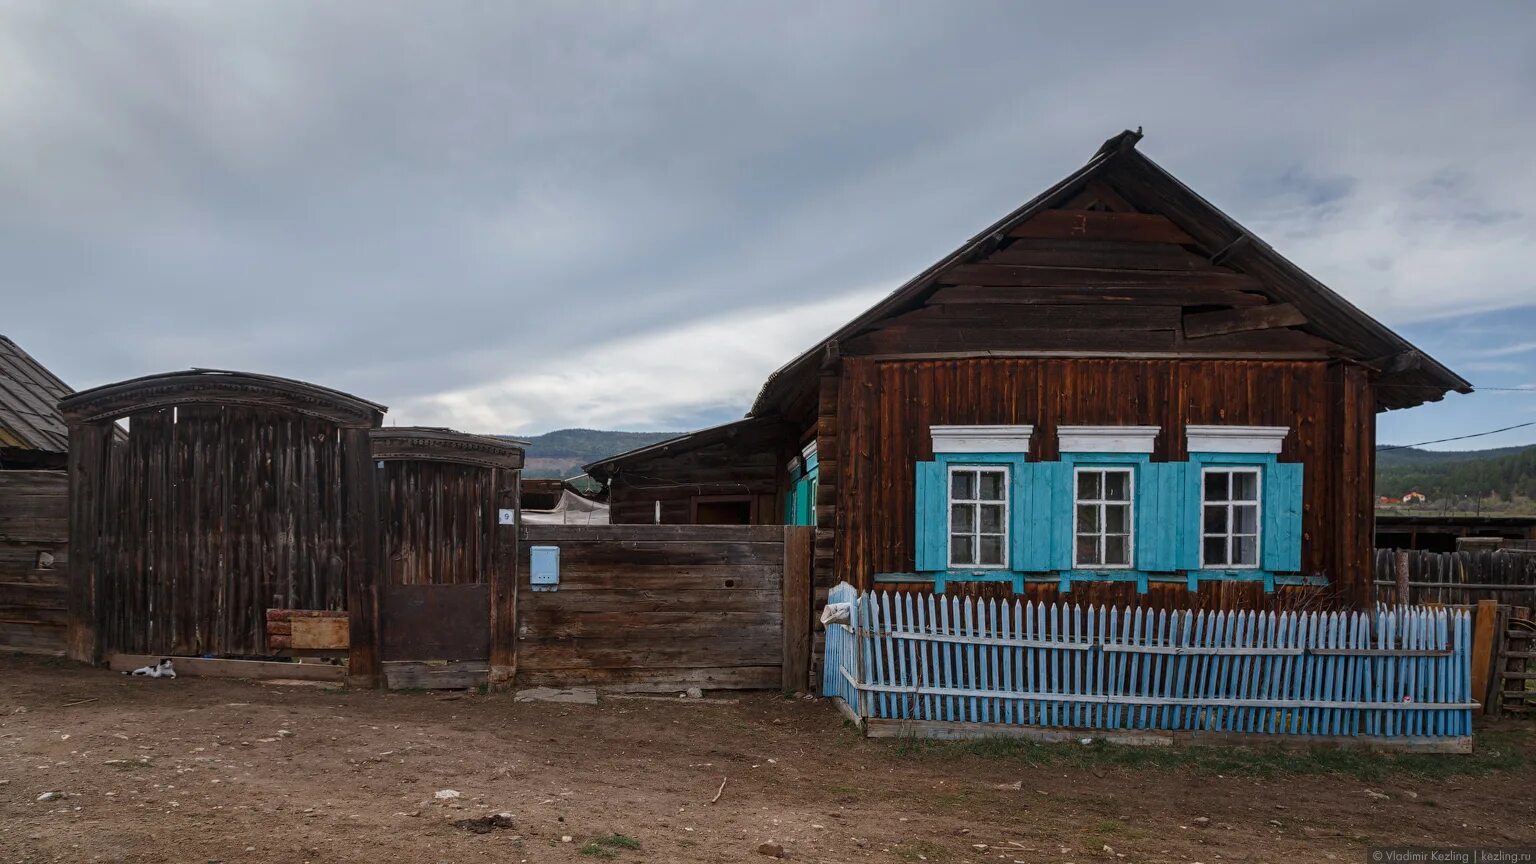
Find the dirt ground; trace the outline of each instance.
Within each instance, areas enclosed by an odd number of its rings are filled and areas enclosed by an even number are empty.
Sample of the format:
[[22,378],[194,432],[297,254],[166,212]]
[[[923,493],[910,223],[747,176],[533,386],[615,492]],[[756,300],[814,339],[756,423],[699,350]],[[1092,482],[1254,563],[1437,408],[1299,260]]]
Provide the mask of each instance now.
[[[661,700],[606,700],[595,706],[515,703],[509,695],[359,692],[212,679],[144,680],[44,660],[0,657],[0,857],[5,861],[223,862],[764,861],[759,844],[782,843],[786,859],[803,861],[1058,862],[1360,861],[1375,844],[1536,846],[1535,734],[1510,729],[1481,738],[1479,756],[1398,758],[1266,753],[1148,754],[1101,747],[980,744],[931,746],[861,739],[827,703],[751,693],[730,704]],[[504,811],[512,815],[499,827],[464,822]]]

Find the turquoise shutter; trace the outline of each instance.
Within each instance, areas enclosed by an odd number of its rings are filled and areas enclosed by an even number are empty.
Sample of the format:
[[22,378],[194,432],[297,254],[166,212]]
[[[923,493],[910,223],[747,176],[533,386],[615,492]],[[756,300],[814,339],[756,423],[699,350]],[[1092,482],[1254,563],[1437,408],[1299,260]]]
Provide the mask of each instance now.
[[1200,569],[1200,553],[1202,509],[1202,471],[1205,463],[1195,461],[1182,463],[1182,485],[1186,491],[1181,502],[1180,523],[1175,530],[1175,562],[1177,570],[1194,571]]
[[1298,463],[1275,463],[1268,466],[1264,474],[1263,505],[1263,534],[1260,541],[1263,568],[1272,572],[1295,573],[1301,570],[1303,465]]
[[918,571],[942,571],[947,569],[947,488],[945,466],[937,462],[917,462],[916,467],[915,550],[915,566]]
[[1071,497],[1069,465],[1058,462],[1031,462],[1017,466],[1013,495],[1013,517],[1010,558],[1014,571],[1043,572],[1070,568]]
[[1186,569],[1186,547],[1192,548],[1191,542],[1198,529],[1188,516],[1186,475],[1191,465],[1181,462],[1143,464],[1138,472],[1137,501],[1135,532],[1136,568],[1150,572],[1168,572]]

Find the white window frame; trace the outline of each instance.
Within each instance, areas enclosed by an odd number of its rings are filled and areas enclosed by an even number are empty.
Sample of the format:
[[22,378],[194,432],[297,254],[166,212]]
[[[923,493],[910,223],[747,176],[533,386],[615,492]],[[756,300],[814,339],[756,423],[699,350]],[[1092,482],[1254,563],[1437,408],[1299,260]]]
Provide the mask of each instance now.
[[[1201,569],[1230,570],[1258,570],[1262,568],[1264,536],[1263,492],[1264,472],[1261,465],[1207,465],[1202,467],[1200,482],[1200,504],[1197,519],[1197,528],[1199,540],[1199,557]],[[1213,473],[1249,473],[1255,476],[1255,498],[1251,503],[1255,509],[1255,547],[1254,564],[1214,564],[1206,561],[1205,542],[1208,538],[1224,538],[1226,543],[1227,559],[1232,559],[1232,541],[1235,536],[1249,536],[1235,534],[1233,530],[1233,503],[1250,504],[1231,500],[1231,480],[1227,480],[1229,500],[1225,502],[1207,502],[1206,475]],[[1208,534],[1204,527],[1206,506],[1218,506],[1223,504],[1227,507],[1226,534]]]
[[[970,463],[966,464],[951,464],[947,466],[945,491],[944,534],[946,567],[951,570],[1009,570],[1009,549],[1011,538],[1011,467],[1007,465]],[[980,488],[979,477],[980,473],[999,473],[1003,476],[1002,519],[1002,547],[1001,564],[956,564],[952,559],[953,516],[952,509],[957,500],[953,498],[953,476],[957,473],[977,473],[977,495]],[[980,504],[994,505],[998,502],[974,499],[958,499],[958,503],[976,504],[976,516],[970,536],[974,539],[973,558],[980,559],[980,536],[997,536],[981,533]]]
[[[1132,570],[1135,562],[1136,496],[1136,467],[1131,465],[1109,464],[1074,465],[1072,488],[1072,532],[1071,553],[1074,570]],[[1079,531],[1079,505],[1098,505],[1101,529],[1097,534],[1099,557],[1102,561],[1105,557],[1107,530],[1105,530],[1104,510],[1105,504],[1126,505],[1128,518],[1126,535],[1127,549],[1127,560],[1126,564],[1082,563],[1077,558]],[[1102,480],[1099,499],[1079,500],[1079,476],[1085,472],[1097,473],[1112,472],[1125,473],[1129,479],[1129,496],[1125,502],[1109,502],[1104,499]]]

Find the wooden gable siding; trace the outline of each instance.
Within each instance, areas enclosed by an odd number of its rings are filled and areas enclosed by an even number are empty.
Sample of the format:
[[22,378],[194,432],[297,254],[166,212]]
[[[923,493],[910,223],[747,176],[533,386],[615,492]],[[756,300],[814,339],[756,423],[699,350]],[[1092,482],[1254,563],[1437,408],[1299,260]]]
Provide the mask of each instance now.
[[661,524],[689,524],[695,522],[694,503],[699,497],[752,496],[756,524],[782,524],[783,518],[778,496],[787,455],[777,442],[735,440],[720,442],[673,454],[662,454],[626,463],[610,482],[610,521],[614,524],[649,524],[655,520],[655,502],[661,502]]
[[[933,288],[915,305],[878,323],[840,346],[843,356],[937,355],[961,353],[1130,354],[1149,356],[1273,356],[1322,358],[1347,354],[1340,346],[1297,328],[1308,321],[1293,305],[1275,300],[1258,278],[1212,262],[1208,251],[1161,214],[1089,210],[1046,210],[999,237],[984,254],[947,268],[936,277]],[[1130,206],[1102,184],[1095,184],[1120,207]]]
[[[1034,424],[1030,460],[1055,460],[1060,425],[1159,425],[1154,462],[1185,459],[1185,427],[1189,424],[1277,425],[1290,427],[1280,459],[1305,465],[1302,572],[1330,578],[1330,591],[1284,591],[1268,598],[1252,583],[1203,583],[1197,595],[1180,585],[1154,585],[1145,598],[1125,583],[1075,584],[1069,600],[1134,605],[1247,607],[1306,602],[1365,603],[1369,597],[1374,416],[1370,381],[1359,367],[1321,361],[1000,358],[883,360],[845,357],[838,392],[836,455],[841,467],[835,495],[835,577],[868,589],[875,573],[914,571],[915,463],[933,458],[928,430],[934,424]],[[1030,596],[1055,600],[1055,586],[1031,585]]]

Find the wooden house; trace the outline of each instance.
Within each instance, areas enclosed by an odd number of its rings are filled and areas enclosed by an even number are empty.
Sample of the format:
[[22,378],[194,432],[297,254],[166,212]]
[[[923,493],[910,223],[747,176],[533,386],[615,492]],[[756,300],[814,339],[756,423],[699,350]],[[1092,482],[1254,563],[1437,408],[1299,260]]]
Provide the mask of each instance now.
[[1375,414],[1470,391],[1471,385],[1296,266],[1138,151],[1139,131],[1105,141],[1086,165],[991,226],[770,376],[745,420],[600,461],[586,469],[609,485],[615,522],[699,522],[721,515],[714,502],[736,499],[742,521],[813,521],[817,527],[816,584],[955,586],[975,582],[1035,598],[1172,606],[1361,605],[1370,601]]
[[56,403],[74,391],[9,338],[0,335],[0,649],[49,654],[63,653],[67,594],[68,532],[67,483],[68,429]]

